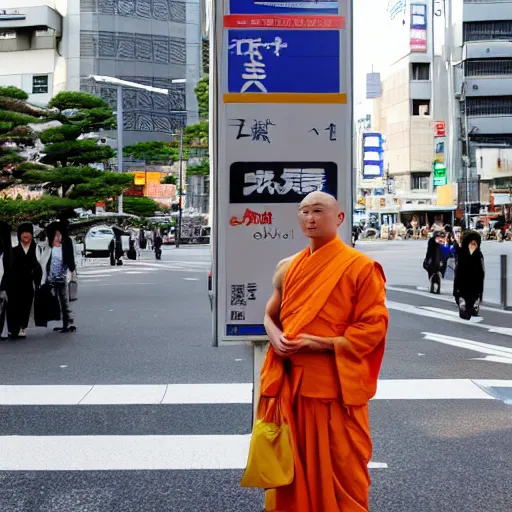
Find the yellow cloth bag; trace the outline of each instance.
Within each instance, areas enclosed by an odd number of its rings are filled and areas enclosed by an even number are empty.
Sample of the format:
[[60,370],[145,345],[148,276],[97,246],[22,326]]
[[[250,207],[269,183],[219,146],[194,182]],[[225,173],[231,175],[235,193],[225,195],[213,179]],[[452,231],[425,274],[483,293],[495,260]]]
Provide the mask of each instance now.
[[[273,422],[262,419],[257,420],[253,428],[246,469],[241,480],[241,487],[252,487],[266,489],[271,489],[291,484],[294,478],[294,460],[291,429],[289,425],[281,421],[279,413]],[[277,399],[273,399],[275,408]]]

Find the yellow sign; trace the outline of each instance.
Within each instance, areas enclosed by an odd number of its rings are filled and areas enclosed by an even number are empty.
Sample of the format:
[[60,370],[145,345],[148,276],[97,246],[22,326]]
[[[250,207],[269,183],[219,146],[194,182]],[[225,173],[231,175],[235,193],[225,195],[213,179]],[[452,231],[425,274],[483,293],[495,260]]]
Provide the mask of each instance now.
[[158,172],[147,172],[146,175],[146,182],[147,184],[152,183],[160,183],[161,181],[162,173]]
[[144,172],[135,172],[134,175],[134,185],[145,185],[146,183],[146,173]]

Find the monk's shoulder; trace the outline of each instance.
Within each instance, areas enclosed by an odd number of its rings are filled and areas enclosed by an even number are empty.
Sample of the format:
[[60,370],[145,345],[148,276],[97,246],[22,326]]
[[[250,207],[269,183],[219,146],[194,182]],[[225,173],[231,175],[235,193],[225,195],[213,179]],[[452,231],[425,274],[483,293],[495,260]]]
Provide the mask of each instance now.
[[384,273],[381,265],[372,258],[356,249],[347,246],[346,248],[348,252],[347,256],[351,257],[355,257],[355,259],[352,267],[354,272],[349,273],[356,278],[363,274],[365,278],[369,273],[375,270],[384,277]]
[[297,253],[279,261],[279,263],[277,264],[273,279],[274,287],[278,289],[281,289],[285,276],[293,261],[299,253]]

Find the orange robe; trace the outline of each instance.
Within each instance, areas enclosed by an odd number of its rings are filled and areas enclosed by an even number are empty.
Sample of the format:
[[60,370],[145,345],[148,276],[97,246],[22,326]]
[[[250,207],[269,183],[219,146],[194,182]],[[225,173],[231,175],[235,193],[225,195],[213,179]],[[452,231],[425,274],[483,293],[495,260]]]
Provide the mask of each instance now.
[[372,452],[368,415],[368,401],[376,394],[377,380],[383,357],[388,320],[388,314],[385,305],[385,278],[380,265],[337,239],[311,254],[309,249],[304,250],[292,262],[285,276],[280,317],[285,336],[290,340],[302,333],[328,337],[344,337],[346,342],[336,343],[334,352],[321,352],[304,349],[284,360],[270,348],[261,371],[259,412],[264,414],[266,405],[277,397],[281,399],[283,420],[291,426],[293,441],[295,476],[291,485],[266,492],[266,510],[280,512],[368,512],[370,479],[367,466]]

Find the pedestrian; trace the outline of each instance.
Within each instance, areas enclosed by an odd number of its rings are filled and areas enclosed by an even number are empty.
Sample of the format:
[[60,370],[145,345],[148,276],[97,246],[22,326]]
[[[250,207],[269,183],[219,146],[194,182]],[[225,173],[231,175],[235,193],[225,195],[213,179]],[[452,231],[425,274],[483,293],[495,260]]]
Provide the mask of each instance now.
[[0,339],[4,340],[8,338],[8,329],[7,314],[9,282],[11,266],[11,253],[12,249],[11,230],[11,226],[5,222],[0,221]]
[[155,232],[154,237],[154,246],[155,256],[157,260],[161,260],[162,250],[161,248],[163,244],[163,240],[159,232]]
[[429,289],[430,293],[437,294],[441,294],[441,281],[445,274],[447,261],[447,252],[445,248],[445,236],[443,231],[435,231],[432,237],[428,240],[426,256],[423,263],[423,267],[427,272],[430,284]]
[[33,238],[34,229],[32,224],[28,223],[23,223],[18,228],[18,245],[12,249],[12,254],[8,294],[8,324],[11,337],[16,338],[20,337],[25,338],[31,315],[35,290],[40,287],[42,274],[42,270],[38,261],[36,244]]
[[[293,475],[285,486],[279,481],[278,472],[269,475],[271,481],[252,486],[267,488],[266,510],[304,512],[368,512],[370,479],[368,469],[372,451],[368,417],[368,401],[374,396],[384,351],[388,317],[385,301],[385,277],[381,266],[362,253],[344,244],[338,236],[338,229],[345,217],[338,202],[329,194],[314,192],[305,197],[299,208],[299,222],[310,243],[308,248],[278,264],[274,278],[274,291],[267,305],[264,324],[271,343],[261,373],[258,419],[265,422],[273,410],[279,410],[281,426],[288,428],[291,433],[293,457]],[[255,429],[251,443],[248,465],[241,484],[251,486],[252,455],[258,456],[258,440]],[[287,466],[276,451],[275,458]]]
[[463,235],[461,247],[459,251],[457,265],[455,270],[454,289],[453,294],[459,309],[459,314],[461,318],[468,320],[473,316],[478,316],[480,304],[483,296],[485,273],[484,257],[481,251],[481,235],[475,231],[468,231]]
[[74,325],[74,316],[70,305],[69,288],[69,281],[77,281],[75,256],[72,239],[67,235],[67,227],[62,223],[52,223],[47,228],[48,246],[44,251],[41,257],[41,263],[43,270],[43,282],[52,287],[54,295],[58,298],[63,326],[53,329],[64,333],[77,331]]

